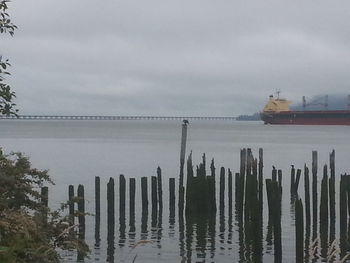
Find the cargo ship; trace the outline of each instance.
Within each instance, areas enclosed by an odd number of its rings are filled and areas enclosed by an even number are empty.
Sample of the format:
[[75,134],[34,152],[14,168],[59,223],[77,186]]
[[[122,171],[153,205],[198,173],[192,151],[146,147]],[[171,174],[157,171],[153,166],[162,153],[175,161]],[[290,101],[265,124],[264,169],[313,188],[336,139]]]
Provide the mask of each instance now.
[[[290,106],[291,102],[285,99],[279,98],[279,92],[276,98],[272,95],[269,98],[268,102],[261,113],[261,118],[265,124],[277,124],[300,125],[350,125],[350,109],[344,110],[290,110]],[[305,97],[303,97],[303,108],[305,108]],[[349,109],[349,102],[348,107]]]

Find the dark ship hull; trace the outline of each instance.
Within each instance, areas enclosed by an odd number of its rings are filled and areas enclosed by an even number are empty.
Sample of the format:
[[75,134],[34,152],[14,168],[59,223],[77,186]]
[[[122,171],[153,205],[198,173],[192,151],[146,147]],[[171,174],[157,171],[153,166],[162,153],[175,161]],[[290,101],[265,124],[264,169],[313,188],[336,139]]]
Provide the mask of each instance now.
[[296,125],[350,125],[350,110],[337,110],[335,111],[292,111],[270,112],[265,112],[261,113],[261,118],[265,124],[286,124],[291,125],[289,124]]

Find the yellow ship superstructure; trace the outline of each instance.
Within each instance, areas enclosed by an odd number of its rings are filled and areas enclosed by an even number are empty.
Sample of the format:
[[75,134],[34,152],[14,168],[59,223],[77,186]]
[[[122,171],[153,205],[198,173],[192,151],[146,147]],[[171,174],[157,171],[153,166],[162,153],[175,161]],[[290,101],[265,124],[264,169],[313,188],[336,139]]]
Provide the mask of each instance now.
[[289,100],[278,98],[280,97],[275,98],[271,95],[268,102],[265,106],[263,110],[263,112],[270,113],[276,113],[286,111],[290,111],[289,106],[291,103],[291,101],[287,101]]

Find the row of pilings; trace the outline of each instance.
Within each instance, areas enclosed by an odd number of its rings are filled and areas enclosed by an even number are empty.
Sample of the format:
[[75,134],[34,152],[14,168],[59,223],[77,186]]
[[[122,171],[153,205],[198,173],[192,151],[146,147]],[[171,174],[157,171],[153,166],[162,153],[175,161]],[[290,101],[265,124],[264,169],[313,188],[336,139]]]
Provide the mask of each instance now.
[[[174,225],[178,211],[180,255],[190,261],[193,225],[196,225],[197,236],[203,236],[202,243],[212,241],[211,245],[215,247],[215,226],[217,212],[219,216],[219,236],[225,231],[225,211],[228,211],[228,232],[232,240],[232,219],[234,215],[238,227],[239,257],[241,262],[263,262],[263,244],[264,240],[274,248],[275,262],[282,262],[282,196],[286,191],[282,187],[282,170],[272,166],[271,175],[263,176],[263,150],[259,148],[258,157],[254,157],[251,149],[242,149],[240,153],[240,163],[239,172],[235,173],[223,167],[216,169],[214,159],[211,160],[208,173],[205,154],[203,154],[201,164],[193,166],[192,151],[188,157],[187,162],[183,161],[183,177],[178,186],[179,194],[176,199],[176,178],[169,178],[167,184],[163,184],[162,171],[158,166],[155,176],[128,179],[123,175],[119,176],[119,189],[115,189],[115,179],[111,177],[107,184],[107,260],[113,263],[115,247],[115,225],[119,226],[119,240],[126,240],[126,226],[130,226],[129,235],[135,235],[136,208],[141,207],[141,240],[147,240],[149,212],[151,212],[151,226],[155,236],[161,236],[163,207],[169,206],[169,223]],[[290,189],[291,205],[295,218],[296,262],[316,262],[319,258],[326,259],[331,262],[347,257],[350,247],[350,176],[345,174],[340,176],[339,193],[339,210],[340,236],[337,240],[335,233],[336,215],[336,206],[335,151],[331,152],[328,165],[323,166],[319,194],[318,190],[318,154],[313,150],[312,157],[311,181],[308,165],[304,165],[303,170],[292,166],[290,172]],[[78,234],[81,239],[85,239],[85,211],[84,186],[79,184],[76,195],[73,186],[68,186],[70,223],[79,225]],[[95,247],[100,247],[101,201],[101,184],[100,177],[95,177]],[[266,236],[264,236],[264,207],[268,215]],[[163,185],[167,185],[168,200],[163,202]],[[119,200],[119,213],[115,211],[116,192]],[[298,194],[302,190],[299,186],[304,181],[303,201]],[[43,202],[47,202],[47,189],[43,189]],[[136,200],[136,192],[139,188],[141,200]],[[267,207],[264,203],[264,191],[266,192]],[[119,221],[114,215],[119,215]],[[129,212],[128,218],[125,211]]]

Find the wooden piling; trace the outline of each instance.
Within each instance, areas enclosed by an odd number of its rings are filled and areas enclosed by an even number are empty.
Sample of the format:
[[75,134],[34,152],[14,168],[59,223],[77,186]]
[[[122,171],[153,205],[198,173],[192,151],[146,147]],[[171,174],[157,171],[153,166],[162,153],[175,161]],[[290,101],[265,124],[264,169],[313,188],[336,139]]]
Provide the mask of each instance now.
[[78,214],[79,230],[79,234],[80,234],[84,235],[85,231],[85,207],[84,190],[84,186],[82,185],[78,185],[77,193],[78,197]]
[[169,178],[169,203],[170,217],[173,218],[174,218],[175,214],[175,178]]
[[259,155],[258,172],[258,180],[259,202],[259,207],[260,215],[262,218],[263,212],[263,165],[263,149],[261,148],[259,148]]
[[347,238],[348,228],[348,197],[347,188],[348,186],[349,188],[347,175],[341,175],[340,183],[339,200],[339,204],[340,214],[339,212],[340,227],[341,231],[340,232],[340,243],[341,257],[343,258],[346,254],[348,250],[348,242]]
[[159,211],[162,212],[163,208],[163,199],[162,182],[162,172],[160,167],[158,167],[157,170],[157,183],[158,197],[159,207]]
[[233,197],[232,188],[232,173],[230,169],[228,169],[228,200],[229,214],[229,218],[232,214],[232,195]]
[[295,193],[295,169],[294,165],[291,165],[291,176],[290,191],[291,195],[294,195]]
[[107,184],[107,221],[108,233],[114,233],[115,217],[115,192],[114,188],[115,186],[114,179],[112,178],[110,178],[108,183]]
[[74,217],[75,219],[74,212],[75,207],[74,196],[74,187],[73,185],[69,185],[68,190],[69,209],[69,221],[71,226],[74,225]]
[[184,197],[185,192],[184,183],[184,165],[186,149],[187,133],[187,122],[184,121],[184,123],[182,125],[181,147],[180,152],[180,167],[179,186],[179,197],[178,202],[179,214],[180,218],[183,214],[184,206],[184,201],[185,195]]
[[[313,228],[316,229],[317,229],[318,208],[317,206],[318,202],[317,185],[317,181],[318,161],[318,156],[317,151],[312,151],[312,198],[313,218]],[[313,239],[315,239],[315,231],[313,231]]]
[[335,221],[336,217],[335,208],[335,152],[334,150],[330,153],[329,157],[330,165],[330,169],[329,188],[329,208],[330,226],[330,243],[331,241],[332,243],[335,238]]
[[225,172],[225,168],[223,167],[221,167],[220,172],[220,198],[219,203],[220,201],[220,205],[219,207],[220,213],[224,211],[225,201]]
[[157,177],[155,176],[151,176],[151,204],[152,214],[152,218],[156,218],[158,205],[158,201],[157,184]]
[[301,199],[298,198],[295,202],[295,229],[296,237],[295,241],[296,247],[296,261],[297,263],[302,262],[304,262],[304,230],[303,211],[303,205]]
[[278,186],[282,194],[282,170],[280,169],[279,168],[277,172],[278,176]]
[[119,177],[119,214],[121,221],[124,221],[125,219],[125,213],[126,195],[126,180],[124,175],[122,173]]
[[305,163],[304,168],[304,181],[305,199],[305,218],[306,226],[309,227],[310,227],[311,222],[310,205],[310,185],[309,174],[309,170]]
[[141,180],[141,189],[142,205],[142,213],[148,213],[148,190],[147,177],[142,177]]
[[296,177],[294,187],[295,194],[298,194],[298,190],[301,174],[301,169],[297,169]]
[[100,178],[99,176],[95,176],[95,221],[99,223],[100,221]]
[[329,222],[328,218],[329,214],[328,209],[328,180],[327,165],[324,165],[323,173],[323,177],[321,183],[321,187],[320,208],[320,229],[321,251],[321,256],[323,257],[327,257],[328,247],[328,230]]
[[130,217],[135,216],[135,204],[136,186],[136,179],[134,178],[130,178],[129,181],[129,211]]

